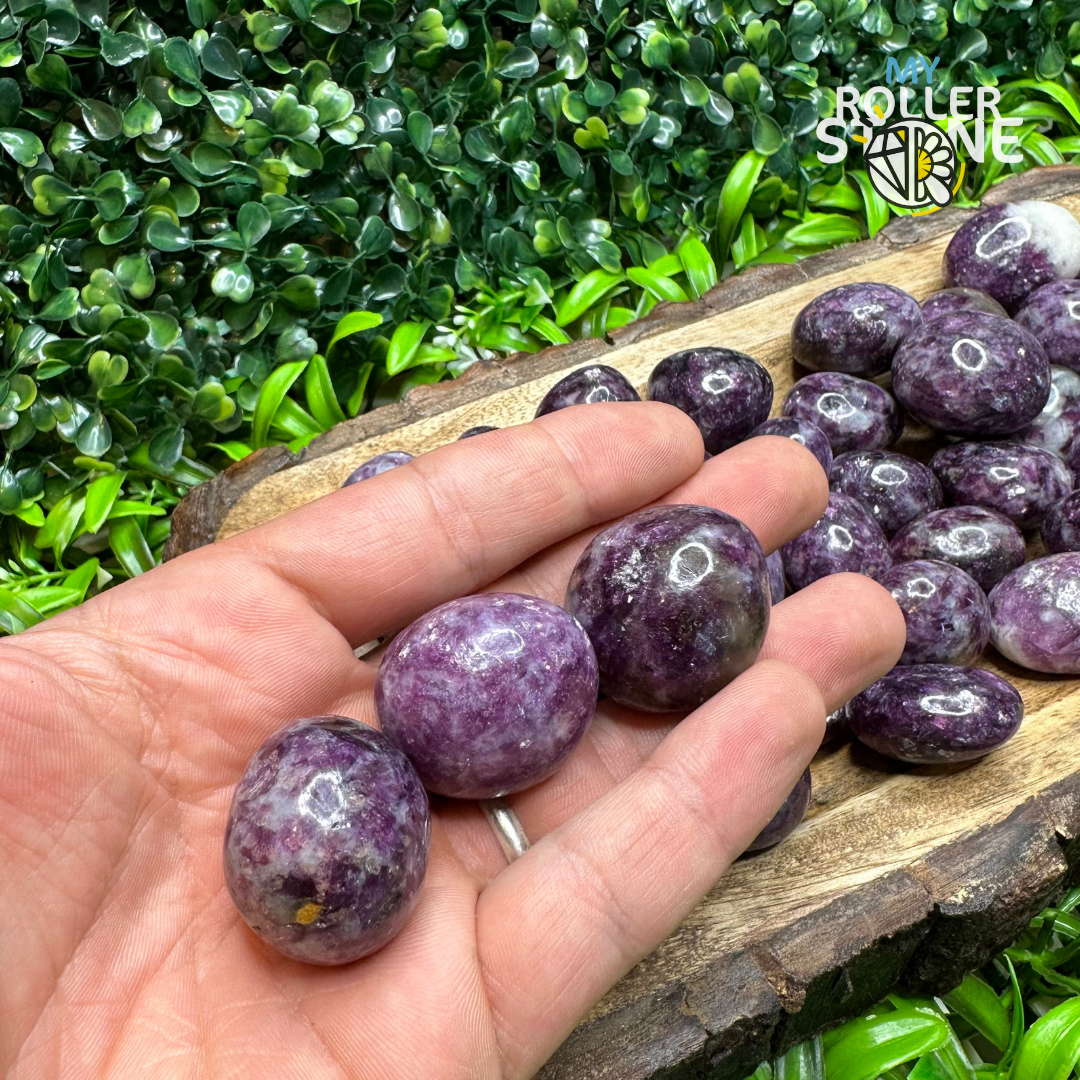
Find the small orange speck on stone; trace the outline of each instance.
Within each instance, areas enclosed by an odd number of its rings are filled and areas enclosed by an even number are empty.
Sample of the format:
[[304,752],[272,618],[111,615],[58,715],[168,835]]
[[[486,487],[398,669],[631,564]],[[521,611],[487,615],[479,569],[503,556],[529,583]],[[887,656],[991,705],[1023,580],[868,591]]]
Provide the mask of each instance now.
[[296,922],[301,925],[309,925],[317,919],[323,910],[323,906],[313,902],[308,902],[299,908],[296,914]]

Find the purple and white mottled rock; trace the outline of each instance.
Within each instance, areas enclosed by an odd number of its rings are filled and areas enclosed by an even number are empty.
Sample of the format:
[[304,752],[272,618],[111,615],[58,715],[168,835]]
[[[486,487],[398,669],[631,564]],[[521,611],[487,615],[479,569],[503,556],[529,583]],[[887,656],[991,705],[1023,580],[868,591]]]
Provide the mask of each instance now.
[[599,662],[601,690],[620,703],[649,711],[690,710],[705,702],[754,662],[764,640],[769,621],[770,586],[766,559],[753,533],[738,519],[709,507],[674,504],[637,511],[601,532],[584,551],[570,578],[565,605],[587,631]]
[[498,430],[497,426],[483,425],[477,425],[466,430],[458,437],[458,441],[468,438],[474,437],[491,431]]
[[648,379],[647,399],[672,405],[689,415],[699,427],[707,453],[717,454],[748,437],[752,430],[769,417],[773,396],[773,381],[767,370],[753,358],[731,349],[703,347],[675,353],[659,361]]
[[641,397],[623,374],[615,369],[601,364],[595,364],[574,371],[556,383],[545,395],[538,406],[535,416],[539,417],[574,405],[623,401],[638,401]]
[[958,311],[980,311],[1005,317],[1008,313],[998,302],[985,293],[978,290],[964,287],[954,287],[937,291],[926,299],[920,307],[925,321]]
[[868,378],[887,371],[899,342],[920,324],[923,316],[917,301],[907,293],[891,285],[866,282],[839,286],[818,296],[801,310],[794,321],[791,338],[792,353],[796,361],[813,371],[837,371]]
[[794,590],[803,589],[817,579],[836,573],[851,572],[879,579],[892,564],[888,541],[878,524],[864,507],[852,497],[830,491],[828,507],[822,517],[810,528],[784,545],[782,549],[784,568],[788,582]]
[[1008,319],[980,312],[962,311],[928,321],[902,342],[893,359],[893,393],[913,416],[941,432],[965,436],[980,437],[1012,434],[1028,426],[1046,405],[1051,387],[1049,364],[1043,349],[1031,335]]
[[785,416],[768,419],[753,429],[748,437],[771,435],[788,438],[806,447],[817,459],[828,475],[833,459],[833,454],[827,438],[820,428],[815,424],[802,418]]
[[997,585],[989,596],[992,623],[991,640],[1000,653],[1019,665],[1036,671],[1061,674],[1080,674],[1080,553],[1064,552],[1034,560],[1012,572]]
[[825,733],[822,742],[822,747],[831,746],[847,738],[850,734],[848,708],[850,704],[849,701],[827,716]]
[[865,507],[887,536],[891,536],[909,522],[943,505],[943,494],[936,476],[928,467],[902,454],[878,449],[845,453],[836,458],[830,471],[830,489],[854,497]]
[[1011,437],[1012,441],[1025,443],[1049,450],[1065,458],[1072,443],[1080,432],[1080,374],[1065,367],[1050,366],[1051,388],[1047,403],[1030,425]]
[[1080,372],[1080,282],[1073,280],[1062,280],[1043,285],[1030,294],[1015,315],[1015,321],[1037,339],[1043,347],[1051,364],[1059,365]]
[[1054,553],[1080,551],[1080,491],[1073,491],[1049,509],[1043,518],[1040,527],[1040,534],[1047,552]]
[[777,604],[786,597],[786,584],[784,576],[781,550],[777,550],[768,556],[766,562],[768,570],[771,598],[772,605]]
[[984,506],[1001,512],[1023,530],[1036,528],[1049,508],[1073,489],[1073,472],[1057,455],[1041,448],[1013,442],[961,442],[942,448],[931,458],[930,465],[940,482],[948,500],[954,504]]
[[794,384],[784,399],[782,410],[784,416],[805,420],[815,425],[825,434],[834,455],[856,450],[885,448],[899,439],[903,426],[903,413],[889,392],[871,382],[838,372],[818,372],[805,377]]
[[1007,742],[1020,727],[1024,711],[1021,696],[1008,681],[985,669],[937,664],[922,664],[898,667],[866,689],[850,703],[850,721],[852,732],[861,742],[887,757],[914,764],[937,764],[970,761],[984,756]]
[[412,765],[384,734],[342,716],[324,716],[299,721],[275,733],[255,752],[237,786],[229,812],[224,845],[225,884],[244,919],[259,937],[288,958],[321,965],[345,964],[380,949],[401,930],[415,904],[426,869],[430,834],[428,798]]
[[546,600],[512,593],[483,593],[452,600],[421,617],[394,638],[381,663],[374,693],[381,726],[412,762],[427,790],[449,797],[474,799],[494,797],[530,787],[551,775],[579,743],[594,715],[598,685],[596,658],[585,632],[570,614]]
[[882,586],[889,590],[904,614],[907,636],[905,649],[898,663],[903,665],[929,663],[948,664],[969,664],[976,660],[988,643],[990,634],[990,608],[985,593],[971,576],[952,564],[933,560],[916,560],[895,564],[880,580]]
[[1080,272],[1080,225],[1070,212],[1057,204],[1038,201],[1020,201],[992,206],[977,213],[959,228],[947,247],[943,262],[943,275],[947,286],[964,286],[981,290],[999,302],[1010,314],[1014,313],[1026,297],[1038,287],[1058,279],[1075,278]]
[[350,474],[343,483],[342,487],[350,486],[405,464],[413,460],[413,455],[403,451],[388,451],[379,454],[366,461]]
[[787,838],[803,820],[810,801],[812,788],[810,768],[807,768],[786,800],[781,808],[751,844],[746,848],[746,852],[756,852],[775,846]]
[[894,563],[925,559],[947,562],[965,571],[988,593],[1005,575],[1024,562],[1026,555],[1024,539],[1020,531],[1011,520],[994,510],[976,506],[957,506],[934,511],[908,524],[893,537],[890,547]]

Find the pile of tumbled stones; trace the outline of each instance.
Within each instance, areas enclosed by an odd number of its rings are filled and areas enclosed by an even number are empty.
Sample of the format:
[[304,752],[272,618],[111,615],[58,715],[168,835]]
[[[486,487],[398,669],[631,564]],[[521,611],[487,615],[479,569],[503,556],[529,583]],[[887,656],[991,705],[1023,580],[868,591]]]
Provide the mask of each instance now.
[[[754,663],[766,635],[771,605],[822,577],[842,571],[870,575],[890,591],[906,617],[907,644],[896,668],[828,718],[827,741],[849,732],[880,754],[914,764],[961,762],[985,755],[1012,737],[1024,717],[1021,697],[1011,683],[974,664],[989,643],[1015,664],[1041,672],[1080,674],[1080,491],[1073,491],[1080,452],[1080,223],[1054,203],[1020,202],[994,206],[973,216],[957,231],[944,256],[945,288],[921,304],[897,287],[873,283],[848,284],[821,294],[798,314],[792,330],[793,359],[810,372],[795,383],[772,420],[773,379],[756,359],[723,347],[696,348],[661,359],[648,380],[647,397],[684,410],[701,430],[707,457],[761,434],[793,438],[813,453],[830,479],[829,504],[820,521],[767,558],[750,530],[731,515],[703,506],[661,506],[638,511],[604,530],[586,547],[571,576],[563,606],[519,594],[483,593],[454,600],[424,615],[394,637],[382,657],[375,688],[381,733],[340,716],[302,720],[277,733],[257,751],[238,786],[229,817],[225,850],[226,881],[242,915],[261,937],[287,956],[315,963],[344,963],[378,949],[400,930],[417,898],[431,834],[427,792],[451,799],[490,799],[528,788],[551,776],[584,736],[600,695],[644,712],[688,713]],[[595,364],[574,372],[550,388],[535,415],[592,402],[638,400],[638,393],[618,370]],[[777,844],[797,826],[811,799],[809,769],[750,851]],[[928,465],[893,449],[905,428],[940,438]],[[346,487],[412,460],[392,450],[366,462],[345,480]],[[1047,552],[1026,562],[1029,543]],[[478,426],[460,438],[496,430]]]

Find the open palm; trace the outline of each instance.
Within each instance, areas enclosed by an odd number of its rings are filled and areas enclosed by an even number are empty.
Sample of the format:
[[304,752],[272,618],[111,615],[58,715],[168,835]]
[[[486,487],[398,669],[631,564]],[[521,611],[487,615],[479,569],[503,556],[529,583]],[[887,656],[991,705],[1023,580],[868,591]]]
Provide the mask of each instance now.
[[575,558],[600,524],[656,500],[712,505],[743,518],[769,551],[810,525],[824,509],[828,485],[812,455],[788,440],[755,438],[702,465],[701,438],[688,418],[662,404],[584,406],[436,450],[404,467],[341,491],[235,539],[194,552],[0,645],[0,889],[5,917],[0,925],[0,1065],[13,1080],[62,1077],[496,1079],[532,1076],[600,995],[676,926],[773,814],[816,749],[827,713],[891,667],[903,646],[903,619],[887,593],[868,579],[845,574],[823,580],[777,606],[760,661],[688,718],[644,717],[604,702],[585,740],[555,777],[511,800],[534,846],[509,866],[477,806],[434,799],[431,862],[418,904],[403,932],[380,953],[344,968],[310,968],[275,955],[244,926],[224,887],[220,850],[231,792],[252,752],[272,731],[299,717],[336,712],[374,725],[374,664],[354,658],[353,649],[455,596],[490,587],[560,599]]

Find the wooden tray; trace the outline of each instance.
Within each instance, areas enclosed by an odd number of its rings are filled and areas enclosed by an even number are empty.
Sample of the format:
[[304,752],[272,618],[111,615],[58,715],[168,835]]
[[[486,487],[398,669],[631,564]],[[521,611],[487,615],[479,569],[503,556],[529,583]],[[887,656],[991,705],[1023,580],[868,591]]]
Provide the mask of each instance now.
[[[655,1077],[741,1080],[761,1061],[873,1004],[895,987],[941,994],[1010,941],[1037,911],[1072,883],[1080,846],[1080,681],[1032,675],[999,659],[986,665],[1007,675],[1022,692],[1027,716],[1019,733],[1006,749],[965,768],[906,768],[851,745],[819,756],[814,765],[814,800],[804,824],[779,848],[738,862],[674,934],[608,993],[540,1073],[547,1080],[644,1080]],[[877,238],[789,265],[756,268],[718,286],[699,302],[659,306],[648,319],[617,332],[614,347],[600,341],[577,342],[501,362],[480,362],[455,383],[419,388],[404,401],[340,425],[295,456],[282,447],[260,451],[189,494],[176,511],[167,557],[247,529],[336,489],[351,470],[378,451],[400,448],[418,454],[454,439],[470,425],[525,423],[548,388],[566,373],[594,358],[621,369],[640,390],[658,359],[679,349],[716,343],[748,352],[770,367],[778,405],[794,378],[788,335],[795,314],[814,296],[841,283],[873,279],[899,285],[921,299],[940,286],[941,255],[964,210],[893,221]],[[1052,198],[1080,217],[1080,168],[1060,166],[1031,171],[997,186],[987,199]],[[909,430],[904,442],[917,450],[921,433]]]

